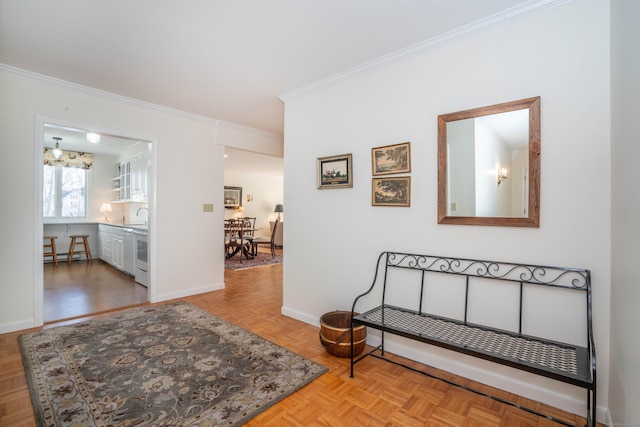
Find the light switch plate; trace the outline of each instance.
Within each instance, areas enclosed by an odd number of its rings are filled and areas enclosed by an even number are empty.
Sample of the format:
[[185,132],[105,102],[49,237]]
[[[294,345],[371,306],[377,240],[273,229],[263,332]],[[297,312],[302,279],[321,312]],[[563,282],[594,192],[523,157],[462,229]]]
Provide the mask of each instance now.
[[204,205],[203,203],[203,212],[213,212],[214,210],[214,205],[209,203],[205,203]]

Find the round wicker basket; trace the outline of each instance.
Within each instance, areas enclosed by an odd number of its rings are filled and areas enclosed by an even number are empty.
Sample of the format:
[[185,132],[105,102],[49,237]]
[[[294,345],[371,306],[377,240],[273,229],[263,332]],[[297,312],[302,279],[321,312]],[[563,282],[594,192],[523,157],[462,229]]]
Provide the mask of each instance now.
[[[331,354],[338,357],[351,357],[351,335],[350,331],[351,323],[351,311],[337,311],[326,313],[320,318],[320,340],[324,348]],[[358,355],[364,350],[366,342],[366,326],[360,325],[354,327],[353,336],[354,334],[354,356]]]

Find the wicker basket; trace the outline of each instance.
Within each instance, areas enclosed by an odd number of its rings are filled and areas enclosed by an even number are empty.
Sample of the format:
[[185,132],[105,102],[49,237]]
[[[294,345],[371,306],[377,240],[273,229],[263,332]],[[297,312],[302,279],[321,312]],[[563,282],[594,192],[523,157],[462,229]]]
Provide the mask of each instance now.
[[[351,311],[334,311],[324,314],[320,319],[320,340],[324,348],[331,354],[338,357],[351,357],[351,338],[350,334],[351,320]],[[366,341],[366,326],[361,325],[354,327],[354,356],[358,355],[364,350]]]

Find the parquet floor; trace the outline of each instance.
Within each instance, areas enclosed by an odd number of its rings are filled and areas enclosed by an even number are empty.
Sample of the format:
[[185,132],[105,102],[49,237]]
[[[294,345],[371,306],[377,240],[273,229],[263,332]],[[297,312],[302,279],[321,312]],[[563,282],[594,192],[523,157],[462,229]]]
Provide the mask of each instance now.
[[[554,426],[558,424],[436,380],[428,378],[398,366],[372,358],[366,359],[358,364],[355,379],[349,378],[348,360],[331,356],[322,347],[318,338],[319,329],[280,314],[282,303],[282,264],[247,270],[225,272],[226,289],[186,298],[191,303],[218,315],[259,335],[330,368],[329,372],[265,411],[246,424],[250,426],[505,426]],[[0,335],[0,426],[35,426],[34,416],[17,340],[21,332]],[[580,418],[549,407],[442,372],[438,374],[529,406],[572,423],[583,422]]]

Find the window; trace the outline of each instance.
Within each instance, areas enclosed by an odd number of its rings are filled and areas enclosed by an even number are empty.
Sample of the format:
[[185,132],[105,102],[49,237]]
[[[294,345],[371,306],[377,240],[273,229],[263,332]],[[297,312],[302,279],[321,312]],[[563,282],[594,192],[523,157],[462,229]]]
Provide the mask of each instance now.
[[87,170],[83,169],[75,168],[44,165],[43,176],[43,216],[47,219],[53,219],[82,218],[86,217],[86,192]]

